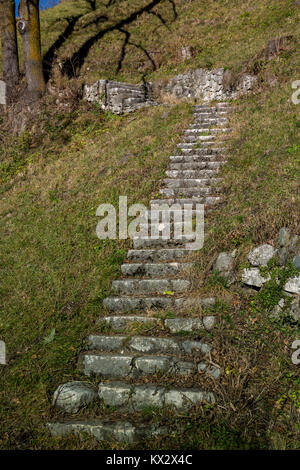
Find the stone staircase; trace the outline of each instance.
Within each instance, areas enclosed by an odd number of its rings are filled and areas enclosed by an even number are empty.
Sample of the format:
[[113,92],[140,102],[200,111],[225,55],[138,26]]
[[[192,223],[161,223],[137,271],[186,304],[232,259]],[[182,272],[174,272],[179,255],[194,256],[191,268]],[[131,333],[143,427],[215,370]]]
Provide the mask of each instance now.
[[[201,339],[215,326],[216,318],[206,309],[216,303],[214,298],[200,298],[191,294],[192,286],[190,278],[194,251],[186,248],[186,243],[194,239],[192,232],[179,239],[168,239],[134,238],[133,249],[129,250],[126,262],[122,266],[122,278],[113,282],[113,294],[104,300],[105,316],[100,318],[97,326],[101,331],[87,338],[88,349],[80,357],[80,369],[85,376],[97,381],[98,392],[87,382],[70,382],[59,387],[54,394],[54,406],[66,413],[63,420],[48,425],[53,435],[83,432],[90,434],[100,440],[114,440],[122,442],[130,442],[168,432],[162,425],[142,421],[141,412],[145,407],[172,407],[175,413],[188,410],[196,405],[215,402],[214,383],[220,376],[221,370],[211,359],[212,346]],[[207,212],[221,201],[217,185],[220,180],[217,176],[219,169],[226,161],[226,139],[230,130],[227,126],[227,116],[231,109],[227,103],[221,103],[214,106],[202,105],[194,107],[194,122],[185,132],[184,141],[178,145],[176,154],[171,157],[160,199],[151,200],[152,211],[164,202],[169,207],[176,203],[181,207],[189,203],[194,216],[197,210],[196,204],[204,204]],[[80,408],[97,401],[102,404],[102,411],[92,420],[74,419],[74,415]],[[106,414],[106,406],[113,407],[115,415]],[[154,229],[161,229],[160,222]]]

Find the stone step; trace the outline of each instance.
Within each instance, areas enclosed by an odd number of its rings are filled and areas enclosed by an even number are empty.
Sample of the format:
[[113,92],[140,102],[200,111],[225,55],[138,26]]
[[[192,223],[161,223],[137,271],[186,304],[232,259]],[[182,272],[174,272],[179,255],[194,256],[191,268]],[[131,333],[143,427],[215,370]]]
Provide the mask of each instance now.
[[109,422],[107,420],[103,421],[95,419],[89,420],[74,420],[67,422],[48,423],[48,429],[53,436],[84,435],[89,435],[98,441],[111,442],[110,441],[131,444],[163,434],[168,434],[168,430],[156,424],[133,424],[128,421],[120,420]]
[[190,147],[185,148],[181,148],[181,153],[184,155],[203,155],[218,155],[228,151],[229,149],[228,148],[224,146],[214,147],[209,147],[205,148],[197,147],[193,146],[196,144],[192,144],[192,146]]
[[[159,240],[164,241],[166,246],[169,240],[176,239],[181,240],[183,236],[191,236],[195,235],[195,231],[193,227],[193,222],[198,220],[202,225],[204,215],[203,211],[195,211],[192,213],[189,211],[183,209],[184,220],[167,223],[141,224],[140,225],[141,230],[139,238],[145,240]],[[204,223],[204,230],[208,228]],[[181,218],[182,220],[182,213]]]
[[194,217],[198,214],[203,214],[201,209],[196,210],[191,206],[187,204],[183,207],[179,205],[171,207],[167,204],[160,206],[156,204],[152,207],[150,211],[146,211],[144,214],[145,218],[145,223],[139,223],[140,227],[149,227],[150,229],[150,224],[155,227],[162,223],[165,224],[169,224],[174,222],[178,222],[182,220],[182,216],[187,215],[191,215]]
[[222,199],[219,197],[214,197],[210,196],[212,197],[201,197],[179,198],[170,198],[153,200],[152,199],[151,204],[155,205],[156,204],[169,204],[170,206],[174,204],[179,204],[183,206],[185,205],[183,204],[192,204],[196,205],[194,206],[195,208],[197,204],[204,204],[211,205],[219,203]]
[[207,170],[200,169],[198,170],[184,170],[180,171],[176,170],[170,170],[166,171],[166,175],[170,178],[179,179],[185,179],[183,180],[189,179],[193,180],[200,179],[200,177],[207,178],[214,180],[214,176],[216,175],[217,171],[216,169],[211,170],[205,169]]
[[136,276],[136,275],[153,277],[166,276],[176,276],[183,273],[191,268],[194,265],[191,263],[175,263],[159,263],[127,264],[123,264],[121,267],[122,274],[125,276]]
[[198,179],[196,178],[189,178],[181,179],[177,177],[178,178],[169,178],[163,179],[163,183],[169,188],[197,188],[197,187],[202,190],[203,189],[207,189],[207,187],[214,185],[221,182],[221,178],[214,178],[214,177]]
[[203,162],[195,160],[191,160],[183,159],[182,157],[181,161],[179,158],[176,162],[176,160],[172,163],[169,165],[170,171],[177,170],[183,170],[181,171],[190,170],[198,171],[205,170],[213,170],[211,171],[217,170],[227,162],[226,160],[218,161]]
[[[206,315],[200,318],[182,317],[163,319],[147,316],[127,315],[110,316],[102,317],[98,320],[105,322],[113,331],[124,331],[128,326],[141,324],[142,325],[149,326],[149,328],[159,325],[160,328],[164,328],[172,333],[178,333],[183,332],[190,333],[194,333],[199,330],[204,330],[209,331],[215,326],[216,320],[215,315]],[[114,309],[114,312],[121,312],[122,306],[125,305],[124,300],[140,300],[138,299],[127,298],[122,297],[120,298],[110,298],[115,300],[111,305]],[[146,309],[157,308],[152,306],[152,299],[147,299],[143,298],[142,301],[148,300]],[[174,299],[160,298],[164,301],[169,300],[170,304],[166,308],[175,305]],[[138,304],[132,304],[132,307],[136,306]],[[126,303],[126,307],[128,307],[129,303]],[[132,308],[134,311],[136,308]]]
[[202,117],[198,118],[195,118],[193,122],[190,126],[190,128],[196,128],[201,127],[202,124],[204,128],[205,127],[216,124],[217,125],[222,126],[227,124],[228,122],[228,118],[216,117]]
[[[207,133],[207,135],[203,135],[193,134],[195,133],[191,134],[193,135],[185,134],[184,138],[184,142],[186,143],[191,142],[201,142],[202,144],[202,141],[206,143],[209,142],[214,142],[217,136],[210,133]],[[193,139],[195,140],[190,140]]]
[[165,188],[160,190],[160,194],[170,197],[175,197],[175,198],[183,196],[184,197],[191,197],[195,196],[198,197],[206,195],[207,196],[212,196],[217,190],[217,188],[205,187],[201,188],[197,187],[180,187],[176,188]]
[[151,406],[160,408],[171,407],[177,410],[190,410],[193,406],[205,403],[215,403],[215,395],[211,392],[203,391],[197,388],[183,388],[165,387],[148,384],[142,385],[135,385],[119,382],[112,382],[108,383],[100,383],[98,391],[100,399],[102,399],[106,405],[112,406],[116,408],[128,409],[133,412],[142,410],[143,408]]
[[151,354],[173,354],[186,355],[197,354],[204,355],[212,351],[212,346],[204,342],[187,339],[175,339],[171,338],[140,336],[117,336],[91,335],[86,339],[90,350],[98,350],[106,352],[119,352],[124,353],[131,352],[135,352]]
[[[188,149],[190,150],[194,150],[195,147],[196,149],[199,144],[200,146],[200,142],[184,142],[177,144],[178,145],[176,146],[182,150]],[[204,140],[203,138],[201,144],[202,148],[216,146],[215,137],[211,136],[204,136]]]
[[158,293],[163,294],[167,291],[181,293],[186,291],[190,288],[191,284],[189,280],[175,279],[140,279],[142,280],[132,279],[129,280],[125,279],[113,281],[112,286],[113,290],[118,294],[141,294]]
[[226,117],[228,113],[227,111],[223,110],[213,111],[215,110],[197,110],[193,112],[194,116],[199,117],[201,116],[206,117]]
[[133,238],[133,248],[136,250],[150,248],[154,249],[155,248],[184,248],[186,244],[190,242],[195,240],[195,234],[187,236],[186,235],[182,236],[182,239],[172,239],[168,240],[158,239],[152,240],[154,239]]
[[207,163],[211,161],[216,161],[222,158],[226,158],[222,155],[218,154],[194,153],[196,154],[191,153],[180,155],[173,155],[169,157],[171,165],[174,162],[189,162],[194,161],[203,163]]
[[[104,354],[93,352],[83,354],[80,358],[80,368],[85,376],[99,376],[108,379],[120,379],[131,378],[136,379],[140,377],[148,377],[158,373],[177,376],[195,375],[206,370],[208,376],[213,374],[207,364],[202,361],[185,360],[179,357],[170,356],[148,355],[141,354],[137,355],[120,355],[109,353]],[[212,372],[216,374],[215,370]]]
[[202,127],[198,128],[194,128],[185,130],[185,134],[188,135],[193,134],[191,135],[196,135],[205,133],[210,134],[213,138],[213,134],[226,133],[228,133],[232,131],[232,129],[230,128],[210,128],[209,130],[206,128]]
[[190,135],[185,135],[183,141],[183,143],[192,144],[194,144],[201,148],[208,148],[212,145],[216,145],[215,139],[217,138],[216,134],[212,135],[202,136],[200,136],[196,134],[192,134]]
[[179,259],[181,260],[187,257],[193,253],[193,251],[179,248],[172,249],[168,249],[148,250],[129,250],[127,256],[128,260],[135,262],[159,261],[163,261],[168,262]]
[[196,307],[206,308],[212,306],[215,302],[215,298],[190,297],[186,298],[182,297],[176,298],[176,296],[171,296],[133,297],[124,296],[120,297],[108,297],[104,299],[103,304],[110,312],[129,312],[146,309],[150,310],[153,309],[161,309],[174,308],[178,310],[189,309]]

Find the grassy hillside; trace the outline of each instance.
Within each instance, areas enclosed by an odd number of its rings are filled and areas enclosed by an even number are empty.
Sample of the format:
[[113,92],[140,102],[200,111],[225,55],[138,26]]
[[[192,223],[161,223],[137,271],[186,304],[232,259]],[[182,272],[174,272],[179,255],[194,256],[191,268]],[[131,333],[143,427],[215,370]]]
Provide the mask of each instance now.
[[[97,10],[88,12],[86,0],[67,1],[62,4],[42,13],[42,42],[44,52],[54,42],[67,26],[66,18],[78,17],[74,30],[58,50],[58,58],[73,58],[72,67],[74,72],[79,74],[78,59],[73,54],[79,51],[83,45],[100,31],[113,30],[108,32],[88,50],[88,54],[80,72],[80,77],[88,82],[92,82],[100,77],[138,82],[144,74],[151,80],[173,76],[189,68],[203,67],[207,68],[224,67],[235,68],[248,61],[263,48],[269,40],[275,37],[292,34],[300,38],[299,22],[300,16],[300,9],[293,0],[281,2],[274,0],[259,0],[255,2],[248,0],[223,0],[193,1],[187,2],[183,0],[163,1],[153,9],[152,14],[144,13],[135,21],[121,27],[130,33],[129,43],[126,47],[121,70],[118,70],[125,34],[112,28],[119,23],[127,19],[133,13],[151,2],[145,0],[117,1],[108,9],[101,0],[97,2]],[[181,48],[187,45],[193,46],[194,56],[190,61],[182,62],[180,55]]]
[[[65,64],[65,72],[91,83],[100,77],[138,82],[144,75],[150,80],[167,78],[182,72],[188,68],[203,67],[207,68],[224,67],[239,69],[264,47],[269,40],[273,38],[292,34],[299,40],[300,35],[299,26],[300,6],[293,0],[258,0],[254,2],[250,0],[210,0],[204,1],[162,0],[149,12],[145,12],[135,17],[134,13],[141,11],[153,1],[147,0],[120,0],[113,2],[96,1],[96,11],[92,10],[88,0],[66,0],[55,7],[41,12],[42,49],[45,56],[45,61],[51,63],[56,56],[60,67]],[[181,48],[187,45],[192,46],[194,56],[188,61],[182,61],[180,54]],[[129,34],[125,44],[126,30]],[[21,42],[19,39],[21,56]]]
[[[29,128],[18,137],[8,135],[4,121],[1,127],[0,174],[0,237],[1,243],[0,336],[7,344],[8,366],[1,366],[0,409],[0,449],[50,449],[111,448],[111,444],[100,444],[92,440],[58,439],[50,438],[44,425],[54,417],[50,399],[58,384],[81,377],[76,369],[77,357],[101,312],[101,302],[110,290],[111,281],[118,277],[122,260],[130,243],[117,241],[101,242],[96,238],[96,208],[103,202],[116,204],[119,195],[127,195],[130,202],[147,202],[158,190],[168,159],[191,119],[191,106],[186,102],[143,110],[128,116],[118,117],[100,111],[96,106],[74,102],[70,110],[57,109],[54,97],[46,97]],[[299,368],[291,363],[291,342],[300,337],[299,328],[283,320],[274,323],[269,314],[278,299],[278,290],[271,285],[263,295],[256,294],[249,298],[240,291],[232,292],[221,279],[211,274],[207,268],[220,251],[238,249],[237,263],[244,264],[247,252],[255,244],[274,240],[283,224],[299,234],[300,108],[291,102],[291,82],[300,78],[299,52],[294,47],[282,52],[262,69],[257,94],[238,100],[238,110],[232,117],[234,132],[229,162],[223,170],[225,204],[211,215],[212,232],[198,260],[199,270],[195,272],[196,291],[215,293],[223,299],[216,307],[220,325],[211,336],[219,355],[216,360],[226,371],[220,385],[221,402],[189,417],[185,432],[176,432],[177,424],[172,416],[162,416],[175,432],[171,437],[144,443],[145,448],[202,449],[295,449],[300,447],[299,424]],[[152,52],[162,66],[153,71],[142,50],[130,45],[121,72],[115,73],[124,34],[112,30],[92,47],[76,80],[90,82],[101,77],[138,81],[145,71],[151,79],[162,79],[196,66],[225,66],[236,68],[253,58],[270,38],[292,33],[299,39],[299,7],[294,6],[294,1],[211,1],[205,2],[176,1],[177,21],[172,23],[174,11],[170,2],[165,2],[156,9],[169,20],[168,29],[157,16],[146,14],[130,27],[132,40]],[[126,3],[127,16],[145,1],[119,2],[109,9],[101,8],[98,13],[109,15],[109,19],[83,28],[97,13],[88,11],[87,2],[68,0],[53,9],[42,13],[43,52],[47,51],[67,25],[65,18],[84,14],[74,26],[73,31],[58,51],[60,60],[70,57],[96,31],[123,18]],[[191,44],[196,51],[194,60],[183,63],[178,59],[177,48]]]

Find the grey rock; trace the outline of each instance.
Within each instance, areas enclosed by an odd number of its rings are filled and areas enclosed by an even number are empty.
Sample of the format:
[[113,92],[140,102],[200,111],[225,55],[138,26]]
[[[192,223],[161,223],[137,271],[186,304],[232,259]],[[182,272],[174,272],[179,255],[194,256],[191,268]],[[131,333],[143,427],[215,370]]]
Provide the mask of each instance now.
[[53,401],[53,405],[67,413],[77,413],[79,409],[95,400],[97,396],[96,392],[93,389],[89,384],[82,382],[76,381],[72,381],[59,386],[54,394]]
[[252,266],[267,266],[269,260],[273,258],[276,252],[276,251],[273,246],[268,244],[264,244],[250,251],[248,255],[248,259]]
[[300,269],[300,253],[294,257],[292,261],[295,268]]
[[171,365],[171,361],[169,357],[160,357],[145,356],[135,359],[135,367],[138,374],[145,375],[150,375],[154,374],[159,371],[165,373],[169,372]]
[[99,383],[98,394],[100,399],[104,401],[105,404],[116,407],[125,406],[128,404],[132,394],[133,387],[128,384],[120,382],[114,382],[110,383]]
[[287,263],[289,254],[288,249],[285,247],[280,247],[277,251],[276,256],[277,262],[279,266],[283,266]]
[[158,319],[153,317],[146,317],[127,315],[125,316],[114,316],[101,318],[98,320],[103,321],[105,321],[107,325],[111,327],[114,331],[115,330],[119,331],[125,329],[127,325],[134,323],[138,323],[145,324],[151,326],[152,326],[158,322]]
[[231,254],[226,252],[223,252],[219,254],[216,261],[214,265],[214,269],[219,271],[222,272],[231,271],[233,268],[233,263],[234,259],[232,255]]
[[260,288],[261,287],[267,282],[271,279],[270,276],[264,277],[260,274],[260,272],[258,268],[253,268],[247,269],[246,267],[243,271],[242,276],[242,281],[247,285]]
[[140,310],[155,308],[167,308],[172,306],[174,301],[171,297],[131,297],[123,296],[121,297],[108,297],[104,299],[103,304],[109,311],[114,312],[130,312]]
[[136,336],[131,339],[129,343],[129,346],[132,350],[145,353],[167,352],[172,353],[180,353],[180,348],[176,341],[168,338],[161,338],[139,337]]
[[153,425],[141,425],[137,426],[125,421],[117,421],[110,423],[104,423],[98,420],[91,420],[87,421],[77,421],[66,423],[48,423],[48,427],[52,436],[63,436],[71,434],[77,435],[82,433],[91,435],[92,436],[99,441],[128,443],[131,444],[140,440],[161,434],[165,434],[167,432],[166,428]]
[[209,316],[201,318],[185,318],[165,319],[165,325],[169,328],[172,333],[177,333],[181,331],[191,332],[200,329],[210,329],[214,326],[215,322],[215,316]]
[[179,375],[189,375],[195,372],[196,370],[196,364],[192,362],[182,361],[176,360],[175,362],[174,360],[173,368],[172,372]]
[[292,235],[291,238],[290,244],[288,249],[290,253],[295,254],[297,253],[300,247],[299,244],[299,236],[297,235]]
[[208,365],[205,363],[199,363],[198,366],[198,371],[201,372],[205,372],[206,375],[211,376],[216,379],[218,379],[219,378],[221,374],[221,368],[213,365]]
[[213,403],[215,402],[215,398],[213,394],[208,392],[198,391],[200,390],[186,389],[179,389],[175,390],[170,390],[165,393],[165,406],[172,406],[178,409],[189,409],[193,406],[199,404],[203,402]]
[[212,349],[213,348],[209,345],[198,341],[187,340],[182,343],[182,345],[186,353],[191,354],[195,351],[196,352],[200,351],[202,354],[206,354],[210,352]]
[[131,401],[131,405],[134,410],[140,410],[147,406],[153,406],[161,408],[164,403],[164,390],[162,387],[158,387],[150,385],[138,386],[134,387],[132,396]]
[[118,293],[123,293],[127,294],[134,293],[157,293],[155,292],[163,293],[166,291],[182,292],[186,290],[190,287],[190,281],[186,280],[153,279],[147,280],[119,280],[113,281],[112,285],[114,290]]
[[291,304],[289,312],[295,322],[299,322],[300,320],[300,297],[296,297],[291,303]]
[[83,368],[83,373],[88,376],[95,375],[99,375],[105,377],[110,377],[123,378],[129,375],[132,370],[132,356],[118,356],[106,355],[108,356],[97,354],[88,353],[84,354],[82,362]]
[[288,228],[284,227],[282,227],[279,232],[278,239],[278,245],[281,247],[288,247],[290,243],[291,236],[290,231]]
[[299,276],[289,279],[289,281],[285,284],[284,289],[288,293],[300,295],[300,276]]

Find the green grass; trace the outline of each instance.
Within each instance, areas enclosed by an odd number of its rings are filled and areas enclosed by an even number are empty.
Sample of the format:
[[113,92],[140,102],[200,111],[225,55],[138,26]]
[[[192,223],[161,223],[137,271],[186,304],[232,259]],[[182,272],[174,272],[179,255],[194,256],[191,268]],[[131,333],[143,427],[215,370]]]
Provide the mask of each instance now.
[[[12,179],[2,185],[1,204],[1,266],[5,267],[2,277],[0,296],[1,300],[0,337],[6,342],[9,366],[1,368],[1,401],[0,414],[2,425],[1,447],[51,446],[48,440],[43,443],[45,422],[50,419],[51,413],[49,400],[58,383],[76,377],[77,358],[84,345],[84,340],[101,313],[101,302],[111,289],[111,280],[117,277],[129,243],[115,240],[99,241],[95,232],[97,222],[96,209],[100,203],[118,203],[118,195],[127,195],[129,204],[136,202],[146,203],[157,189],[169,156],[190,117],[190,109],[187,104],[171,107],[167,118],[165,106],[149,109],[127,117],[104,116],[95,112],[92,107],[80,112],[72,125],[72,134],[65,145],[61,145],[61,128],[48,139],[53,142],[51,151],[43,153],[43,142],[35,143],[34,154],[39,153],[39,158],[33,158],[30,164],[19,173],[19,163],[15,167],[11,151],[9,157]],[[21,148],[18,144],[14,148],[17,162],[30,159],[32,150],[26,146]],[[120,164],[123,155],[131,155],[130,161]],[[24,427],[27,437],[24,442],[19,435]],[[79,123],[84,119],[86,123],[84,133]],[[44,341],[50,335],[51,342]]]
[[[254,2],[247,0],[213,0],[193,2],[186,2],[182,0],[174,0],[177,17],[174,17],[174,9],[171,2],[163,1],[152,10],[154,14],[144,13],[134,21],[122,27],[131,34],[121,70],[117,71],[125,36],[124,33],[114,29],[114,25],[130,17],[132,13],[149,4],[149,0],[119,0],[108,7],[100,0],[96,1],[96,11],[92,12],[86,0],[68,0],[55,7],[41,12],[42,49],[45,54],[62,34],[65,38],[56,48],[58,62],[71,57],[87,41],[100,32],[108,30],[90,49],[83,66],[79,71],[77,59],[72,60],[71,68],[78,74],[81,81],[92,82],[100,78],[116,79],[137,82],[145,76],[150,80],[169,78],[190,68],[202,67],[209,68],[222,67],[239,69],[263,49],[269,40],[284,35],[293,34],[299,41],[299,19],[300,9],[293,0],[281,2],[274,0],[258,0]],[[191,45],[195,54],[189,61],[182,61],[179,52],[182,46]],[[70,32],[66,34],[66,29],[75,20]],[[19,37],[21,58],[22,54],[21,41]]]

